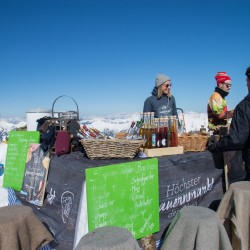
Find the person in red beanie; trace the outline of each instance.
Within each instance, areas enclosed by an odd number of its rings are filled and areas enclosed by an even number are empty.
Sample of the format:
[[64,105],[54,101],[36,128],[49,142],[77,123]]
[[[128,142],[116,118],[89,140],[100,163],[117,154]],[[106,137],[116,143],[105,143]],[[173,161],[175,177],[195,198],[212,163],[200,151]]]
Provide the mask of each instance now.
[[[231,83],[231,79],[226,72],[218,72],[215,77],[216,82],[217,86],[215,88],[214,93],[210,97],[208,101],[207,109],[208,119],[208,128],[211,135],[209,139],[209,146],[213,142],[217,141],[221,138],[228,134],[229,126],[228,119],[232,118],[234,110],[228,111],[227,106],[226,100],[226,96],[228,95],[232,85]],[[230,155],[226,156],[222,151],[212,156],[216,162],[220,162],[222,168],[223,166],[222,181],[222,185],[224,193],[228,189],[228,184],[245,178],[241,176],[241,171],[238,171],[238,165],[242,164],[242,160],[238,157],[234,157],[234,159],[230,164],[228,161]],[[240,151],[239,154],[235,151],[231,154],[239,156]],[[225,172],[225,165],[230,169]]]
[[[231,177],[234,177],[234,181],[238,181],[244,179],[250,181],[250,121],[250,65],[246,70],[245,74],[246,76],[246,84],[248,93],[247,96],[242,99],[238,104],[235,109],[234,116],[233,116],[228,135],[224,136],[220,141],[210,142],[207,148],[211,153],[215,153],[217,154],[222,152],[227,153],[233,152],[235,150],[239,152],[245,163],[243,169],[242,165],[237,162],[237,166],[234,167],[233,173],[231,173]],[[230,156],[230,161],[233,161],[235,157]],[[230,168],[229,173],[230,175]],[[233,166],[233,164],[230,165]]]
[[231,80],[231,79],[227,74],[226,72],[218,72],[215,78],[217,85],[214,92],[210,97],[208,101],[207,109],[208,119],[208,127],[209,131],[213,131],[213,134],[219,134],[219,130],[223,125],[223,127],[228,126],[228,119],[232,118],[234,110],[227,111],[227,105],[225,97],[228,95],[232,85]]

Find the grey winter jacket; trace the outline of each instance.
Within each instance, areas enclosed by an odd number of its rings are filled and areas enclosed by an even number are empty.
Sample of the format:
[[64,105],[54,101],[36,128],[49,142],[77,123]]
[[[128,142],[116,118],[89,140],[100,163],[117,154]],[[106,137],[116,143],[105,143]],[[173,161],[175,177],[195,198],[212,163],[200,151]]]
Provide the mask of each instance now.
[[156,118],[164,117],[168,116],[173,115],[177,116],[176,104],[174,96],[169,97],[166,95],[161,95],[163,96],[159,99],[157,99],[157,87],[154,87],[153,92],[152,90],[152,95],[146,99],[144,103],[143,112],[154,112],[155,119]]

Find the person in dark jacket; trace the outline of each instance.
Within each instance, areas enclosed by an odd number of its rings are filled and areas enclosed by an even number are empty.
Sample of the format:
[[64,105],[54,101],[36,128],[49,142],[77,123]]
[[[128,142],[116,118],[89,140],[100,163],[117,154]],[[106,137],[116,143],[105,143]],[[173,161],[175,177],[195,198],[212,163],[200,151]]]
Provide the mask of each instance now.
[[214,143],[210,143],[207,149],[213,153],[227,151],[242,150],[242,156],[245,163],[246,179],[250,181],[250,67],[248,67],[246,71],[246,79],[248,91],[248,95],[236,106],[230,127],[229,135],[224,137],[219,141]]
[[177,118],[177,112],[175,99],[170,90],[171,88],[171,79],[166,75],[162,74],[158,74],[156,77],[155,82],[155,86],[152,92],[151,93],[152,95],[146,99],[144,103],[143,112],[154,112],[155,119],[156,118],[171,116],[176,116]]

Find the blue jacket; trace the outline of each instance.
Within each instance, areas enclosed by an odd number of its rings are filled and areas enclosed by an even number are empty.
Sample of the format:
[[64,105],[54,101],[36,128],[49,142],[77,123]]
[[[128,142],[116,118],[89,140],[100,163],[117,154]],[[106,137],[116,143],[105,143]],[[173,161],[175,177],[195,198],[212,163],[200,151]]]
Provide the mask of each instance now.
[[169,116],[173,115],[177,116],[176,104],[175,99],[173,95],[170,97],[166,95],[162,95],[158,100],[157,95],[157,87],[154,87],[153,92],[152,90],[152,95],[146,99],[144,103],[143,112],[154,112],[155,119],[156,118],[157,118]]

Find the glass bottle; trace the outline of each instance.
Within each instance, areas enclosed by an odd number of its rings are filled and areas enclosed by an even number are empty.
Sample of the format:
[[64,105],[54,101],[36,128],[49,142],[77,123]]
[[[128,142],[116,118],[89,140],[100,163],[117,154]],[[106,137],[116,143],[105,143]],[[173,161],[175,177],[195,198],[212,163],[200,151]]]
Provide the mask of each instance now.
[[170,147],[174,147],[174,123],[173,116],[170,116],[170,143],[169,141]]
[[164,124],[163,122],[164,126],[164,137],[166,141],[165,143],[165,147],[168,147],[168,143],[169,145],[168,140],[168,118],[164,118]]
[[178,121],[177,116],[174,116],[174,133],[175,137],[174,144],[176,148],[178,145]]
[[133,134],[135,122],[133,120],[129,128],[127,133],[129,134],[127,135],[132,135]]
[[147,121],[148,123],[147,119],[148,121],[148,115],[145,111],[144,116],[144,121],[141,131],[142,140],[144,141],[143,146],[143,148],[146,148],[146,141],[147,143],[146,139],[147,141],[146,135]]
[[83,129],[81,130],[84,130],[85,134],[90,138],[94,138],[95,140],[96,136],[96,135],[90,131],[86,125],[83,125],[82,127]]
[[171,121],[170,117],[165,117],[167,118],[166,122],[168,127],[167,134],[167,147],[170,147],[171,131]]
[[163,146],[161,146],[160,131],[159,121],[160,119],[159,118],[155,118],[156,132],[156,146],[157,148],[161,148]]
[[155,123],[154,112],[151,112],[151,126],[150,131],[151,131],[150,135],[151,133],[151,137],[150,144],[151,142],[150,147],[151,148],[156,148],[156,128]]
[[142,136],[143,127],[144,123],[144,113],[140,113],[140,128],[139,135]]
[[206,134],[206,129],[203,124],[202,126],[201,124],[200,133],[202,134]]
[[166,143],[167,142],[166,137],[164,131],[164,118],[160,118],[160,131],[161,145],[162,147],[166,147],[167,146]]
[[150,125],[151,118],[151,114],[149,111],[147,114],[146,132],[146,148],[147,148],[149,149],[151,145],[151,123]]

